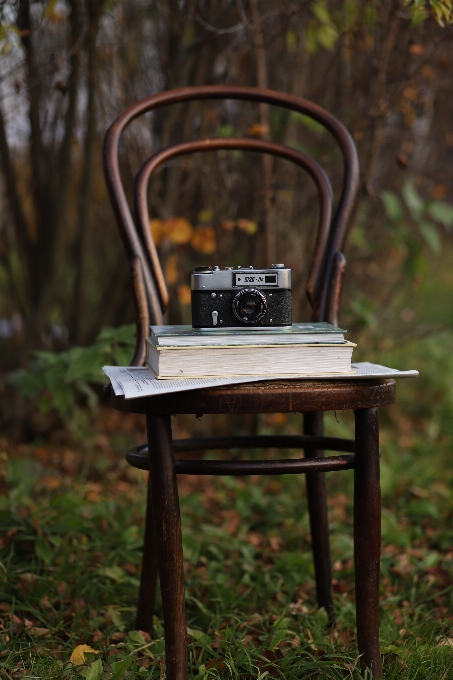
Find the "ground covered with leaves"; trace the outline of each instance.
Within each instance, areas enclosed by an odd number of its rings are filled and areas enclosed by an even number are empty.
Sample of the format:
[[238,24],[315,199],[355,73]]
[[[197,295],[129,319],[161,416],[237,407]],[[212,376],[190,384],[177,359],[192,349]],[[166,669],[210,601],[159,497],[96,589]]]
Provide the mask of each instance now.
[[[27,444],[1,442],[0,551],[0,678],[115,680],[126,678],[165,678],[164,649],[161,609],[158,605],[153,633],[136,630],[134,619],[140,571],[146,485],[145,474],[127,467],[123,454],[127,448],[143,439],[143,421],[101,409],[96,412],[96,429],[83,445],[65,442],[63,435]],[[317,611],[304,480],[295,476],[217,479],[186,477],[180,479],[190,652],[190,677],[199,680],[222,678],[305,678],[360,678],[355,634],[352,523],[352,472],[330,473],[328,485],[337,626],[329,630],[324,610]],[[428,369],[443,365],[434,383],[428,372],[419,381],[402,386],[397,404],[382,411],[382,447],[383,539],[380,634],[386,680],[453,679],[453,499],[451,492],[451,420],[452,392],[448,378],[452,365],[444,339],[419,350]],[[299,432],[301,415],[259,417],[259,432]],[[327,433],[350,436],[352,423],[350,414],[339,412],[327,420]],[[180,417],[173,419],[177,436],[202,427],[204,423]],[[223,425],[206,420],[206,430]],[[276,456],[275,450],[254,455]]]

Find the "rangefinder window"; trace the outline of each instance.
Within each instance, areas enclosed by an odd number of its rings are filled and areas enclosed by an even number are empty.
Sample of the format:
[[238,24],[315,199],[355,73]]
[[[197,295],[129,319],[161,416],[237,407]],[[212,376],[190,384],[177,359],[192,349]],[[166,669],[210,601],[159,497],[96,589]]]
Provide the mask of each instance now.
[[277,274],[270,275],[266,275],[263,273],[254,273],[256,274],[248,273],[241,273],[239,274],[234,274],[234,286],[242,286],[251,284],[256,285],[272,285],[277,286],[278,282],[277,278]]

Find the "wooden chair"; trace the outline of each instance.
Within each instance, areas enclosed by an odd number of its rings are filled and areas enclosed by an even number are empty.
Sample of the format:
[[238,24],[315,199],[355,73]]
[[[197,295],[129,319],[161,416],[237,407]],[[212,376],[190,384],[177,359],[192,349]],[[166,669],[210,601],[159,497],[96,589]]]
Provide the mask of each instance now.
[[[167,679],[185,680],[187,676],[187,642],[180,516],[176,474],[231,475],[306,473],[306,479],[318,602],[334,620],[324,471],[354,469],[354,539],[357,634],[362,667],[372,669],[374,679],[382,677],[378,629],[380,541],[380,505],[378,407],[392,403],[395,397],[395,380],[322,380],[310,379],[260,382],[129,400],[117,396],[107,387],[108,400],[116,410],[146,414],[148,445],[133,449],[127,453],[128,462],[135,467],[150,470],[142,572],[138,607],[137,628],[151,630],[157,579],[160,578],[165,633]],[[147,187],[150,174],[166,160],[185,154],[216,149],[239,149],[263,152],[291,160],[309,173],[317,186],[320,206],[315,249],[306,287],[314,321],[328,321],[336,324],[345,264],[342,250],[358,187],[358,162],[354,143],[343,125],[325,110],[303,99],[277,92],[246,87],[220,86],[199,86],[160,93],[132,105],[120,115],[107,132],[104,147],[104,169],[109,192],[131,269],[137,316],[137,342],[133,365],[143,365],[150,323],[160,324],[168,302],[168,294],[149,226]],[[156,108],[172,104],[207,99],[232,99],[266,103],[301,113],[322,124],[331,134],[341,150],[344,162],[343,187],[333,219],[330,184],[324,172],[314,160],[291,148],[264,140],[223,138],[191,141],[164,148],[145,161],[135,180],[135,220],[129,208],[119,172],[118,147],[121,134],[132,120]],[[172,440],[170,414],[267,413],[304,413],[304,434],[297,436],[251,436]],[[233,460],[175,460],[174,453],[198,450],[228,449],[233,448],[275,447],[304,449],[304,458],[266,461]],[[323,411],[353,409],[355,414],[355,440],[323,437]],[[324,457],[324,450],[347,452],[343,455]]]

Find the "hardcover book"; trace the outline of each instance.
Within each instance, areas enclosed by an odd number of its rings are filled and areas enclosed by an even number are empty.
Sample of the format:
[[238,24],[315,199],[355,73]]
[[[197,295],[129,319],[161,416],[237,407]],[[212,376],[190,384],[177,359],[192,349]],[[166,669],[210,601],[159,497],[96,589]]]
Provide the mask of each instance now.
[[345,331],[325,322],[313,323],[294,323],[290,329],[273,328],[252,329],[233,329],[229,328],[201,331],[189,325],[173,325],[151,326],[150,340],[155,346],[162,347],[216,346],[300,344],[320,344],[343,343]]
[[149,339],[147,345],[147,363],[152,372],[159,378],[190,378],[271,375],[314,375],[321,373],[341,374],[354,372],[351,367],[352,352],[355,344],[349,342],[326,344],[310,344],[302,342],[295,344],[271,344],[206,346],[157,346]]

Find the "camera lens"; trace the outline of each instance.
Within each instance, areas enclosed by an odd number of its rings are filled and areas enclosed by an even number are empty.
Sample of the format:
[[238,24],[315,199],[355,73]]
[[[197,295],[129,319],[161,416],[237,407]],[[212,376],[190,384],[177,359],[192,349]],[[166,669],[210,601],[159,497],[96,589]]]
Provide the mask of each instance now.
[[267,300],[264,294],[259,290],[252,288],[243,288],[235,296],[232,303],[232,308],[235,315],[241,322],[250,324],[259,322],[264,316],[267,310]]

